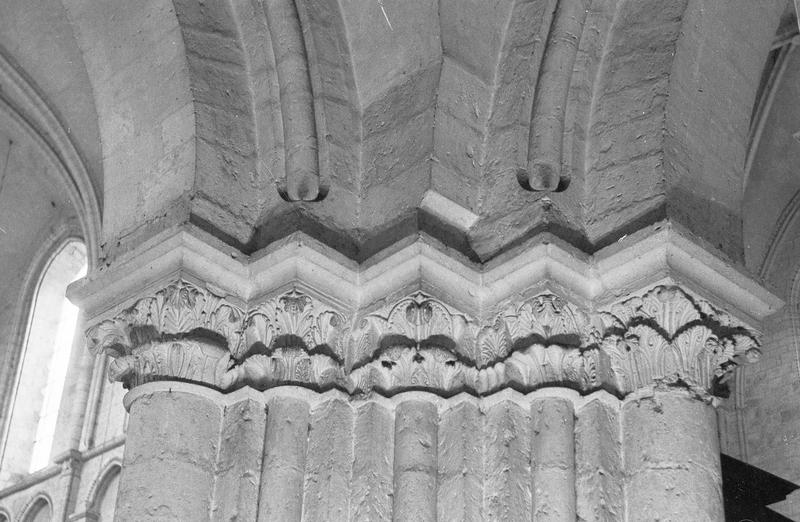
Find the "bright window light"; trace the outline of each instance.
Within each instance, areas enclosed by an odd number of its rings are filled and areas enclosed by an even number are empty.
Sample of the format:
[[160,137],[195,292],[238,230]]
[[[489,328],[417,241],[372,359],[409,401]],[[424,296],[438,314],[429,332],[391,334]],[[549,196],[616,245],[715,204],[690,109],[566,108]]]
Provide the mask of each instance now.
[[[49,463],[50,454],[54,439],[57,419],[65,382],[73,342],[78,321],[79,309],[64,296],[54,342],[54,354],[50,362],[47,375],[47,381],[44,392],[44,399],[36,432],[30,466],[30,473],[46,467]],[[86,265],[85,264],[73,280],[86,276]]]

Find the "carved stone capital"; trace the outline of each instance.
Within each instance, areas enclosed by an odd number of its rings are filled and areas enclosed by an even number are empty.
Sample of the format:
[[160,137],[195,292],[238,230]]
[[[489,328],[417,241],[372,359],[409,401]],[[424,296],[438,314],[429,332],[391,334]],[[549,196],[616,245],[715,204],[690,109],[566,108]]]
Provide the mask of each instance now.
[[589,316],[556,295],[543,294],[512,304],[486,321],[480,321],[461,312],[424,293],[419,292],[365,316],[355,333],[353,343],[355,365],[349,373],[352,390],[365,392],[372,390],[385,394],[414,389],[429,390],[446,395],[462,392],[484,395],[507,387],[527,391],[548,385],[564,385],[586,392],[600,388],[599,351],[587,348],[587,340],[596,336]]
[[226,391],[245,386],[262,390],[281,385],[299,385],[322,391],[335,388],[352,393],[377,392],[388,396],[407,390],[425,390],[447,396],[462,392],[484,395],[509,387],[524,392],[547,386],[565,386],[586,393],[603,388],[622,397],[640,388],[656,385],[682,385],[703,394],[721,394],[735,365],[758,356],[756,336],[708,303],[675,286],[660,286],[597,311],[578,306],[550,292],[509,301],[482,319],[465,313],[426,293],[418,291],[367,312],[340,309],[296,288],[256,302],[253,306],[238,307],[213,291],[179,280],[143,298],[123,312],[88,329],[89,348],[109,354],[108,377],[130,388],[154,380],[179,380],[200,383]]
[[725,394],[724,386],[738,363],[755,361],[759,357],[758,342],[755,333],[738,324],[728,315],[717,310],[707,302],[696,299],[676,286],[659,286],[641,296],[632,298],[611,307],[603,319],[608,323],[600,348],[608,355],[614,380],[613,386],[622,395],[652,384],[684,385],[704,393]]
[[244,323],[246,345],[245,350],[234,353],[237,360],[250,353],[261,351],[269,354],[274,347],[303,347],[308,350],[325,352],[329,354],[339,363],[343,362],[347,354],[350,326],[348,317],[341,312],[313,297],[296,289],[257,304],[246,311]]
[[[293,374],[303,375],[304,364],[293,360],[302,353],[307,359],[315,351],[333,354],[332,364],[338,368],[342,364],[345,348],[344,338],[349,329],[348,321],[343,315],[309,296],[294,290],[264,301],[251,308],[239,307],[213,292],[182,280],[178,280],[139,300],[116,316],[102,321],[87,330],[87,344],[92,353],[104,353],[113,358],[108,365],[109,380],[122,382],[128,389],[153,380],[181,380],[205,384],[223,390],[249,383],[260,383],[261,387],[296,382]],[[280,365],[265,373],[253,370],[261,359],[280,360]],[[297,383],[306,384],[311,382],[298,377]]]
[[74,476],[79,475],[83,465],[83,460],[79,451],[73,450],[69,450],[54,457],[54,463],[61,465],[61,476]]
[[422,292],[417,292],[362,316],[353,332],[351,360],[354,367],[361,366],[375,359],[380,349],[398,346],[424,346],[442,345],[454,355],[460,356],[472,362],[477,362],[475,350],[475,338],[479,328],[475,319]]
[[132,355],[135,349],[156,340],[179,337],[193,334],[214,338],[219,345],[227,347],[231,353],[239,353],[244,345],[243,332],[244,310],[212,292],[183,280],[177,280],[152,294],[142,297],[131,306],[112,318],[104,320],[87,330],[87,346],[94,353],[106,353],[114,357]]
[[547,347],[537,344],[510,354],[502,360],[486,367],[480,368],[463,360],[448,350],[437,347],[418,349],[407,347],[394,347],[383,351],[373,360],[351,372],[349,376],[353,391],[365,392],[374,390],[387,395],[409,390],[421,390],[432,391],[447,396],[462,392],[484,395],[507,388],[529,391],[548,385],[564,385],[586,393],[600,388],[602,383],[597,370],[599,353],[595,350],[583,350],[552,345]]
[[122,382],[127,389],[149,382],[161,380],[177,380],[208,384],[213,387],[224,388],[225,375],[233,363],[228,349],[204,338],[179,337],[171,340],[155,340],[133,347],[128,354],[113,357],[108,365],[108,376],[110,380]]
[[[110,354],[109,376],[131,387],[155,379],[189,380],[226,391],[245,386],[261,389],[296,384],[317,390],[336,388],[351,393],[395,394],[403,390],[420,389],[443,395],[465,392],[480,395],[511,388],[524,392],[547,386],[566,386],[585,393],[601,388],[620,396],[654,385],[680,385],[707,394],[725,394],[725,383],[736,365],[758,357],[755,328],[783,303],[735,267],[671,226],[627,239],[588,256],[549,235],[533,238],[528,245],[483,265],[461,258],[423,238],[400,244],[357,264],[300,234],[249,256],[234,255],[191,228],[170,232],[74,285],[70,293],[89,319],[88,343],[91,350]],[[171,282],[142,296],[140,287],[158,280]],[[114,314],[123,299],[134,304]]]

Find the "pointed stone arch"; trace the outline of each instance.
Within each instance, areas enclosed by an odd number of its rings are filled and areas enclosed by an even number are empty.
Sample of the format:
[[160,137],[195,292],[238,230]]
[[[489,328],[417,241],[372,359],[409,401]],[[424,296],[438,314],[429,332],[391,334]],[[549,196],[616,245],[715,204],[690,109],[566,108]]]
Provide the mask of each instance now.
[[51,520],[53,513],[53,504],[49,495],[44,492],[39,492],[26,504],[20,512],[19,520],[23,522],[45,522]]
[[57,184],[70,195],[80,226],[80,234],[86,244],[90,266],[94,265],[99,256],[101,216],[101,204],[83,159],[64,126],[30,79],[15,68],[3,49],[0,48],[0,83],[3,87],[0,97],[0,112],[7,116],[14,126],[15,130],[34,142],[50,164]]
[[25,275],[20,295],[15,309],[14,328],[12,335],[12,346],[16,348],[7,360],[7,364],[0,371],[0,380],[3,384],[0,393],[4,400],[1,411],[3,415],[0,419],[0,458],[5,455],[9,441],[12,417],[17,394],[16,390],[22,369],[27,341],[31,326],[30,322],[33,314],[41,281],[54,258],[70,243],[84,243],[79,229],[76,225],[60,224],[54,231],[35,255],[28,270]]
[[[120,473],[122,468],[122,461],[118,458],[114,458],[106,464],[98,474],[91,486],[86,501],[87,511],[94,513],[98,517],[98,521],[109,522],[113,519],[103,517],[110,504],[107,499],[116,497],[116,491],[111,492],[111,488],[117,487]],[[110,493],[113,497],[107,497]]]

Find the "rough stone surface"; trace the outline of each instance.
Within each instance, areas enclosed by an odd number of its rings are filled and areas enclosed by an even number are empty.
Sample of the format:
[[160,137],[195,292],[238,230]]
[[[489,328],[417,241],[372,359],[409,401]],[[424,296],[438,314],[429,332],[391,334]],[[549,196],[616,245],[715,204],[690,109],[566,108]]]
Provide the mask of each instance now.
[[[719,460],[713,408],[683,390],[653,390],[621,401],[601,391],[583,399],[575,392],[553,389],[525,395],[505,392],[484,398],[465,396],[440,400],[427,393],[408,392],[392,400],[365,397],[347,401],[339,392],[319,394],[288,386],[263,395],[243,390],[227,396],[184,383],[150,383],[129,398],[131,416],[119,505],[124,515],[140,520],[192,516],[195,521],[253,517],[257,505],[260,520],[647,520],[722,520]],[[140,423],[165,409],[172,414],[171,422],[145,428]],[[147,469],[167,458],[170,464],[162,479],[148,478]],[[184,417],[203,421],[165,433]],[[134,505],[130,500],[136,493],[150,499]],[[228,419],[248,427],[234,432]],[[154,445],[148,430],[163,434]],[[670,430],[670,424],[680,425],[681,431]]]
[[268,520],[300,520],[302,503],[303,480],[307,447],[309,418],[308,405],[300,400],[273,400],[268,405],[268,420],[264,448],[264,453],[259,508],[259,519]]
[[320,404],[311,411],[311,423],[308,430],[308,443],[303,492],[303,505],[302,518],[309,520],[347,520],[350,515],[350,505],[348,492],[352,474],[351,466],[354,460],[353,429],[354,411],[345,401],[335,399]]
[[[735,439],[741,448],[742,456],[749,462],[778,476],[796,483],[800,480],[800,415],[796,410],[797,399],[800,394],[800,370],[798,366],[798,309],[796,303],[780,312],[768,323],[764,342],[769,348],[758,367],[743,372],[736,394],[731,400],[740,400],[737,422],[730,431],[730,437]],[[796,501],[787,507],[784,513],[791,518],[800,516],[800,506]]]
[[[151,390],[181,385],[217,405],[219,445],[212,468],[213,494],[206,507],[212,514],[249,513],[256,490],[261,518],[318,520],[385,519],[434,520],[452,517],[505,520],[523,518],[610,520],[635,516],[624,507],[637,502],[646,510],[670,514],[670,493],[638,484],[657,482],[657,469],[637,469],[627,460],[652,421],[624,410],[643,393],[677,395],[687,404],[673,415],[686,426],[708,424],[709,401],[722,390],[733,368],[758,354],[751,318],[744,323],[694,292],[674,284],[632,288],[654,278],[665,281],[661,263],[649,260],[655,244],[678,258],[693,252],[686,274],[700,282],[706,266],[722,266],[713,282],[717,291],[751,314],[768,314],[775,299],[712,258],[704,258],[697,246],[667,234],[649,243],[634,243],[580,262],[552,246],[544,257],[510,258],[472,279],[439,250],[426,251],[416,244],[351,279],[349,266],[323,255],[324,249],[274,251],[251,267],[225,257],[190,235],[179,236],[177,264],[216,282],[203,285],[183,278],[152,286],[144,296],[135,278],[175,273],[175,264],[131,259],[128,274],[134,284],[113,283],[92,298],[91,310],[107,310],[91,321],[87,336],[91,350],[109,353],[108,376],[125,383],[134,398]],[[542,270],[569,274],[557,286],[597,300],[563,297],[540,287]],[[625,297],[608,300],[605,294],[593,294],[596,280],[614,282]],[[251,420],[258,397],[265,401],[266,426]],[[286,273],[304,273],[303,286],[280,283]],[[107,298],[117,302],[130,290],[133,300],[109,310]],[[718,500],[720,483],[711,480],[704,491]],[[407,281],[384,278],[388,273],[409,273]],[[686,512],[708,510],[695,499]],[[719,462],[703,467],[719,477]],[[496,303],[491,306],[485,296],[488,283]],[[700,439],[716,438],[715,424]],[[674,445],[664,448],[668,455],[682,448]],[[253,284],[275,285],[273,292]],[[662,427],[666,439],[672,421]],[[599,389],[614,391],[622,401]],[[248,479],[259,474],[258,486]]]
[[464,402],[441,414],[438,439],[437,520],[454,520],[477,521],[486,519],[483,498],[485,459],[482,458],[484,446],[483,428],[485,421],[485,415],[476,404]]
[[[301,227],[352,258],[361,259],[377,248],[422,231],[433,235],[484,261],[544,228],[582,245],[595,248],[668,216],[737,260],[742,260],[741,212],[747,125],[763,59],[783,5],[771,0],[716,7],[700,0],[593,2],[575,10],[551,1],[447,2],[314,1],[298,9],[281,0],[256,5],[235,1],[211,5],[153,0],[140,9],[154,20],[146,28],[123,1],[113,2],[95,10],[91,3],[65,2],[84,67],[72,80],[90,84],[98,117],[105,182],[94,180],[105,196],[105,255],[109,263],[156,232],[191,221],[248,254]],[[430,188],[481,217],[460,243],[436,232],[449,220],[439,215],[435,227],[419,215],[422,197]],[[556,194],[546,196],[519,187],[517,172],[537,170],[539,164],[554,172]],[[90,103],[54,93],[58,105]],[[82,122],[81,144],[93,131]],[[287,219],[296,211],[304,220]]]
[[123,464],[125,471],[121,479],[116,516],[124,520],[208,520],[213,496],[217,458],[221,443],[220,436],[223,409],[204,398],[181,392],[167,390],[140,397],[131,404],[131,421],[126,432],[126,444]]
[[613,403],[600,400],[594,400],[587,403],[575,421],[576,497],[576,508],[578,519],[590,522],[602,522],[623,519],[625,512],[622,456],[623,452],[621,433],[620,413]]
[[262,451],[265,445],[266,412],[263,404],[251,399],[244,400],[224,407],[219,438],[219,447],[216,463],[214,490],[213,496],[215,500],[210,514],[211,520],[256,520],[260,495],[258,478],[262,469]]
[[409,401],[398,404],[395,421],[395,435],[393,519],[406,521],[419,520],[436,520],[437,512],[436,496],[438,440],[437,411],[433,404],[420,401]]
[[[718,449],[712,402],[733,391],[719,412],[722,449],[790,480],[798,481],[798,273],[800,218],[796,164],[799,125],[796,3],[785,0],[327,0],[191,0],[9,0],[0,8],[0,296],[0,444],[15,444],[20,460],[2,462],[0,478],[15,481],[0,493],[0,520],[95,520],[108,517],[116,501],[121,519],[248,520],[720,520]],[[83,288],[94,351],[72,356],[50,465],[26,476],[26,445],[13,442],[41,413],[16,379],[27,341],[48,332],[26,332],[39,278],[56,244],[70,237],[85,241],[92,274]],[[125,416],[120,385],[103,382],[106,374],[132,388],[130,419]],[[15,396],[27,417],[7,428]],[[765,324],[781,301],[757,285],[764,282],[789,306]],[[778,510],[800,517],[791,498]],[[763,365],[741,367],[761,352]]]
[[542,399],[533,402],[531,410],[533,439],[532,454],[532,496],[534,520],[546,521],[571,521],[576,519],[574,414],[572,402],[565,400]]
[[622,435],[624,458],[627,521],[652,520],[724,520],[716,416],[713,408],[687,393],[678,391],[656,392],[629,398],[622,409]]

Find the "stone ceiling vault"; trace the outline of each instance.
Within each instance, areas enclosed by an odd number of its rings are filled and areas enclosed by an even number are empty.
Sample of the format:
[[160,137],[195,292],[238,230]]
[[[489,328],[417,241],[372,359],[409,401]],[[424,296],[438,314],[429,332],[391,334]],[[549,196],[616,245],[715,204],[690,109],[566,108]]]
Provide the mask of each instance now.
[[[323,0],[299,4],[287,0],[174,3],[185,47],[194,106],[196,159],[189,218],[244,250],[255,250],[299,228],[359,260],[420,229],[482,261],[527,237],[547,228],[591,251],[645,224],[667,218],[676,219],[735,259],[741,257],[740,192],[729,187],[742,177],[743,146],[762,56],[780,8],[754,25],[748,12],[707,2],[603,0],[574,2],[502,0],[489,2],[435,0],[342,2]],[[428,213],[420,203],[432,190],[476,217],[469,228],[460,227],[445,213]],[[695,75],[699,68],[712,70],[701,79]]]
[[[666,219],[677,222],[737,262],[742,260],[742,182],[749,120],[759,76],[785,2],[771,1],[710,2],[701,0],[491,0],[316,0],[304,3],[287,0],[149,0],[134,7],[120,0],[102,3],[62,1],[85,66],[98,115],[104,183],[93,181],[103,196],[103,257],[107,262],[158,232],[189,221],[249,254],[299,229],[360,262],[397,241],[425,232],[477,261],[486,261],[542,231],[550,231],[590,253],[642,227]],[[62,99],[54,94],[50,101],[61,111]]]
[[[566,487],[545,478],[540,457],[551,452],[544,443],[520,458],[524,488],[494,487],[482,474],[447,462],[448,433],[473,435],[469,422],[451,425],[450,403],[473,411],[487,404],[485,461],[504,465],[498,435],[537,447],[539,412],[529,400],[559,399],[555,414],[579,423],[541,432],[571,452],[581,451],[582,423],[605,430],[604,417],[620,432],[605,437],[620,472],[608,475],[611,513],[710,513],[722,519],[715,406],[735,375],[735,409],[744,401],[741,366],[758,358],[761,339],[778,333],[766,322],[784,303],[742,269],[755,213],[782,230],[781,249],[757,248],[780,271],[795,264],[798,196],[783,214],[760,211],[757,197],[791,196],[756,167],[746,176],[750,122],[760,76],[788,0],[102,0],[0,1],[0,50],[10,66],[0,68],[0,161],[13,147],[14,191],[0,194],[0,217],[32,229],[84,236],[91,258],[90,275],[70,286],[69,297],[82,307],[89,348],[113,358],[93,360],[89,352],[73,355],[68,434],[75,449],[50,469],[59,480],[78,480],[87,451],[105,459],[100,438],[104,373],[131,388],[118,516],[138,520],[178,505],[215,517],[239,502],[260,510],[258,487],[273,497],[271,486],[240,478],[272,476],[263,455],[272,429],[240,409],[223,409],[216,391],[279,394],[360,401],[369,393],[386,429],[365,429],[378,441],[400,440],[382,453],[397,458],[382,476],[397,487],[375,493],[402,519],[435,519],[442,475],[485,481],[473,491],[522,491],[519,513],[538,512],[539,486],[560,491],[567,520],[595,509],[597,467],[572,475],[587,460],[573,455],[557,466]],[[35,275],[39,237],[20,228],[0,237],[0,256],[10,268],[0,279],[8,304],[0,310],[0,325],[23,325],[22,268]],[[336,405],[330,418],[346,427],[332,437],[324,424],[302,421],[293,439],[310,444],[308,455],[328,455],[332,447],[351,448],[360,417]],[[317,471],[289,497],[349,503],[350,493],[317,495]],[[651,488],[677,462],[692,473],[681,488]],[[246,420],[255,433],[252,456],[224,432]],[[190,456],[173,466],[156,444],[168,423],[179,427],[169,454]],[[22,338],[7,336],[0,353],[10,373]],[[405,492],[424,491],[428,515],[411,514]],[[752,164],[781,149],[766,130]],[[518,419],[509,431],[491,415],[493,400]],[[349,477],[355,461],[346,456],[323,471]],[[304,518],[344,519],[307,501]],[[773,350],[763,343],[769,375],[788,352]],[[745,450],[744,417],[726,414]],[[709,462],[676,459],[693,443]],[[761,405],[752,409],[779,418],[797,411]],[[243,466],[216,465],[230,449]],[[201,444],[216,456],[201,465],[195,456]],[[644,442],[669,450],[654,461]],[[434,487],[420,486],[419,462]],[[791,104],[791,88],[774,95]],[[638,404],[655,397],[669,407]],[[186,482],[187,469],[205,479]],[[186,510],[180,519],[203,519]]]

